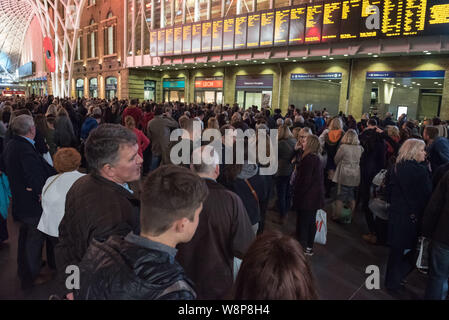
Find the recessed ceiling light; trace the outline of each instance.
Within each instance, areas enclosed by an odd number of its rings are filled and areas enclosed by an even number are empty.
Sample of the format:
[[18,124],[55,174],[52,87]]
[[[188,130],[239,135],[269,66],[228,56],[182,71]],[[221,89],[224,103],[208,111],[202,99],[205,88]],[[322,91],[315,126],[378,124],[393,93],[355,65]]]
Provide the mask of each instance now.
[[228,66],[230,63],[231,62],[227,62]]
[[236,66],[238,66],[237,62],[235,65]]
[[404,87],[407,87],[407,85],[404,85]]
[[264,60],[262,63],[263,64],[265,64]]
[[416,84],[416,82],[412,82],[412,84]]
[[170,69],[170,67],[167,67],[167,69]]
[[430,52],[426,50],[422,52],[427,53]]
[[383,78],[383,82],[386,82],[385,78],[384,80]]
[[288,58],[283,59],[287,61],[290,59]]
[[349,56],[347,55],[349,54],[344,54],[345,57]]
[[422,84],[418,83],[416,84],[419,86]]
[[207,64],[204,64],[204,66],[207,66]]
[[192,67],[194,69],[197,67]]
[[376,84],[376,82],[371,82],[374,84]]
[[430,52],[426,52],[426,55],[430,55],[432,53]]
[[434,84],[438,84],[438,82],[434,82]]
[[372,53],[367,53],[368,55],[372,55]]
[[373,55],[373,57],[377,58],[379,56],[377,55]]
[[332,60],[335,58],[331,57],[328,59]]
[[212,67],[215,67],[215,65],[212,65]]
[[252,61],[255,63],[257,63],[257,60]]
[[440,83],[437,85],[442,86],[442,84]]
[[246,59],[246,61],[250,61],[250,59]]
[[297,60],[293,60],[293,62],[297,62]]
[[331,80],[328,80],[328,82],[331,82]]
[[307,57],[302,57],[302,59],[307,59]]
[[328,56],[323,55],[322,58],[326,58]]

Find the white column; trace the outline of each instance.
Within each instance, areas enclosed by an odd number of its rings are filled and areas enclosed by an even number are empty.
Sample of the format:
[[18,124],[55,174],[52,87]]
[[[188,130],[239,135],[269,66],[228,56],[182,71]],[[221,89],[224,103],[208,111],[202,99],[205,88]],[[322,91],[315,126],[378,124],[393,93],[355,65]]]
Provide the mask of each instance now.
[[236,5],[236,14],[238,15],[242,13],[242,0],[237,0]]
[[165,20],[165,0],[160,0],[160,28],[165,28],[166,25]]
[[155,29],[155,0],[151,0],[151,30]]
[[194,22],[196,22],[200,21],[200,7],[199,0],[194,0]]
[[207,14],[206,19],[209,20],[211,19],[211,14],[212,4],[212,0],[207,0]]
[[128,0],[124,0],[124,27],[123,32],[124,36],[123,38],[124,42],[123,47],[124,45],[124,50],[122,59],[124,68],[127,64],[128,50],[128,6]]

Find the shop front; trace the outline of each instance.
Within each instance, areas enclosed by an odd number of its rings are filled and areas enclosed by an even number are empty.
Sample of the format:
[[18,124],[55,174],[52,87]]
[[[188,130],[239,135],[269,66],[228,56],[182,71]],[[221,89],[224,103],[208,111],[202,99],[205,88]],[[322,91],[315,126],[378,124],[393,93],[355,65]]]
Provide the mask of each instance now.
[[251,108],[253,106],[258,106],[259,108],[270,107],[272,102],[273,79],[273,75],[236,75],[236,101],[239,105],[245,109]]
[[75,86],[76,96],[78,98],[83,98],[84,96],[84,80],[82,79],[77,79],[76,82]]
[[150,100],[155,101],[156,95],[156,81],[150,80],[144,80],[144,100]]
[[91,78],[89,81],[89,97],[92,98],[97,98],[98,96],[98,82],[97,78]]
[[115,77],[109,77],[107,78],[106,79],[106,83],[105,87],[106,99],[111,100],[117,97],[117,78]]
[[208,104],[210,103],[223,104],[223,77],[195,77],[195,103],[204,103]]
[[185,102],[185,82],[184,78],[174,78],[172,79],[164,79],[163,82],[163,102]]
[[440,116],[445,70],[438,70],[436,71],[403,71],[399,72],[385,71],[366,72],[366,83],[363,101],[363,113],[378,113],[381,117],[387,112],[391,112],[396,119],[405,113],[408,119],[422,120]]
[[290,84],[289,105],[294,105],[298,108],[302,109],[304,107],[309,111],[322,110],[326,110],[332,115],[338,114],[338,110],[340,97],[342,73],[292,73],[290,76]]

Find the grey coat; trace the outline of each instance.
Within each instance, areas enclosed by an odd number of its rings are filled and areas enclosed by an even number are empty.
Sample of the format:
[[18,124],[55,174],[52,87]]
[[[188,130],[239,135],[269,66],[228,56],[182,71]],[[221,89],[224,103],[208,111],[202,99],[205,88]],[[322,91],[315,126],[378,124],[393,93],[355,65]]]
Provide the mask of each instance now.
[[363,146],[357,145],[341,144],[336,153],[334,160],[337,166],[333,179],[333,182],[346,186],[354,187],[359,186],[360,182],[360,159],[363,152]]
[[295,148],[296,141],[293,137],[288,139],[278,140],[278,170],[276,176],[290,176],[293,171],[293,165],[291,161],[295,153]]

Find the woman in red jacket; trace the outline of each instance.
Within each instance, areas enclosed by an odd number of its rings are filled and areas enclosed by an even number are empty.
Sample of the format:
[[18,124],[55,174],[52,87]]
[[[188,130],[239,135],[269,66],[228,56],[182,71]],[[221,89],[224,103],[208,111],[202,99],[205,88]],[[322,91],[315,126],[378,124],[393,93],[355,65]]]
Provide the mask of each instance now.
[[293,207],[297,212],[296,234],[299,241],[303,248],[306,255],[313,255],[313,247],[316,231],[316,211],[324,207],[324,192],[325,194],[323,171],[321,160],[318,154],[321,146],[318,137],[314,135],[308,135],[303,144],[303,153],[302,158],[297,169],[297,175],[294,182],[293,203]]
[[125,126],[136,134],[139,148],[138,151],[139,156],[143,158],[143,152],[148,146],[150,142],[150,141],[141,130],[137,129],[136,126],[134,118],[131,116],[126,116],[125,121]]

